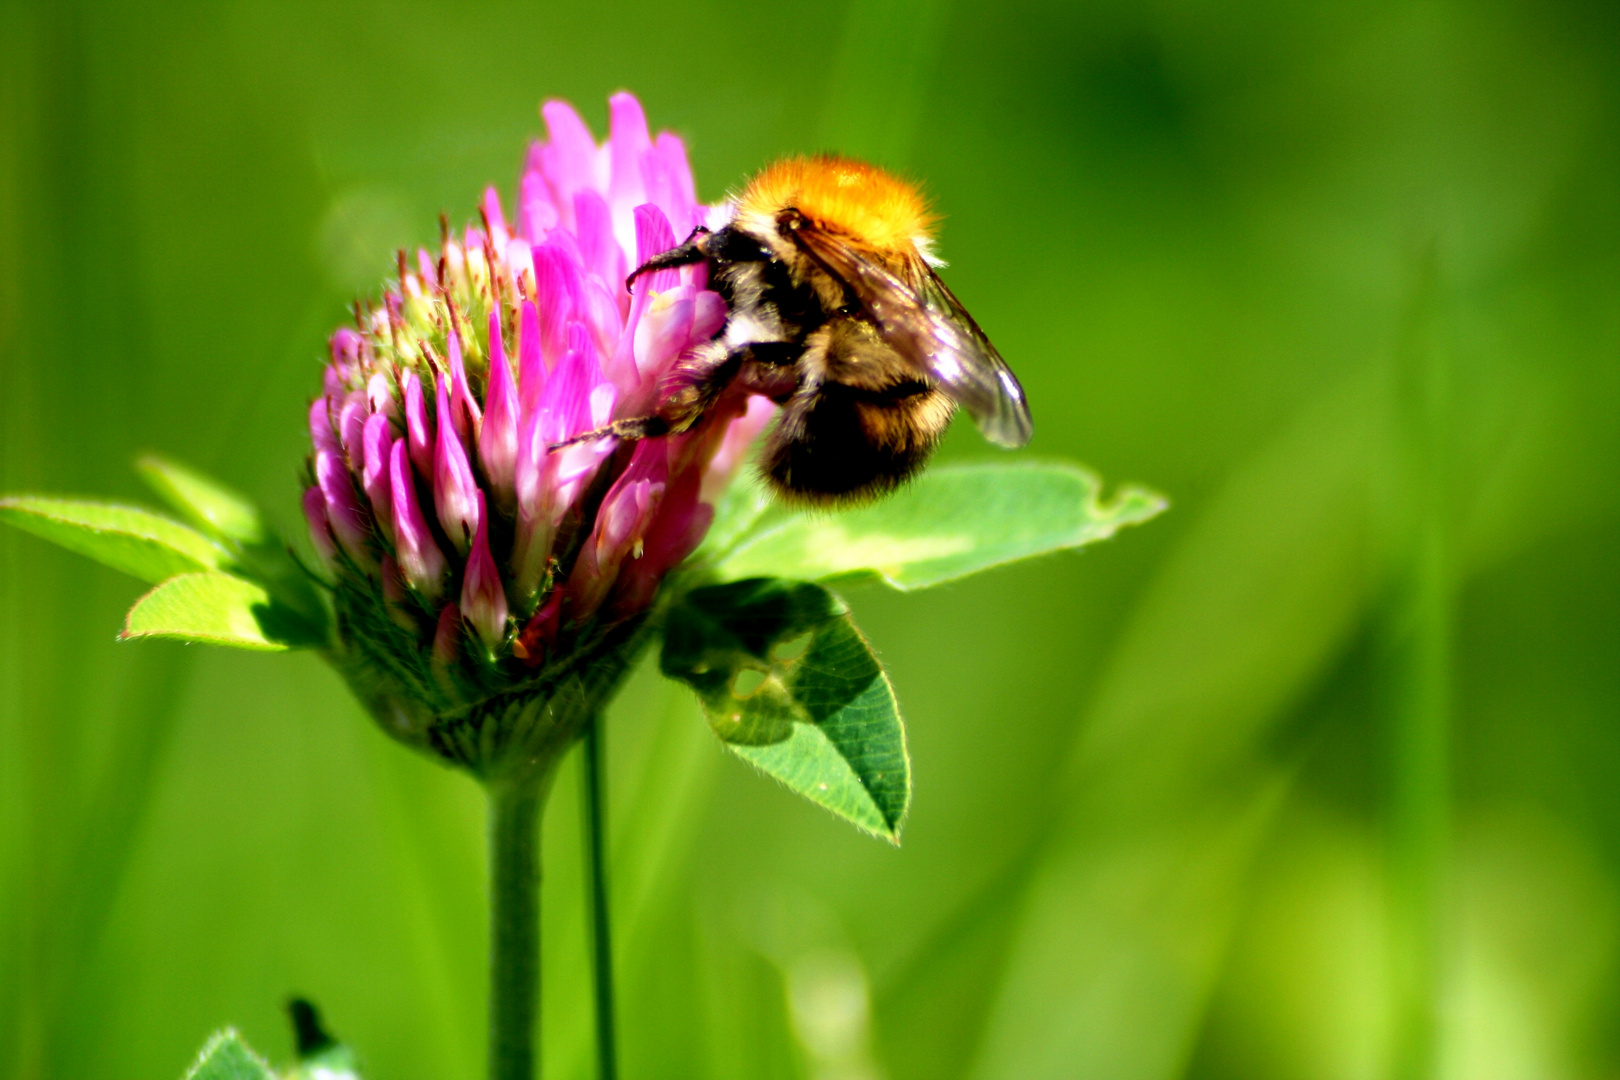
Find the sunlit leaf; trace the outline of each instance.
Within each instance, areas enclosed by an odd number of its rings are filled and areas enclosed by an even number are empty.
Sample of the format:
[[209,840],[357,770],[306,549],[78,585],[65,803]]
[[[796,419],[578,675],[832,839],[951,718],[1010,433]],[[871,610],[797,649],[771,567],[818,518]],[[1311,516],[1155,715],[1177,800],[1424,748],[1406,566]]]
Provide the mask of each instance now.
[[257,508],[248,499],[189,467],[157,455],[147,455],[136,462],[136,469],[146,483],[176,511],[201,528],[247,545],[263,542],[267,536]]
[[284,540],[269,527],[251,500],[191,467],[157,455],[149,455],[137,461],[136,468],[148,485],[179,513],[231,551],[234,574],[262,583],[276,600],[295,610],[306,623],[321,630],[322,637],[330,615],[315,587],[310,574],[298,563]]
[[874,834],[896,839],[909,801],[910,781],[904,731],[890,684],[878,661],[852,623],[843,601],[817,584],[757,578],[694,590],[680,598],[669,614],[661,663],[664,673],[695,688],[715,731],[734,752],[803,796]]
[[234,1030],[226,1029],[213,1036],[206,1045],[197,1061],[185,1076],[185,1080],[277,1080],[276,1075],[266,1062],[251,1051]]
[[1151,519],[1167,506],[1163,497],[1138,488],[1125,488],[1109,501],[1101,501],[1099,481],[1082,469],[1062,464],[1015,463],[943,467],[931,470],[896,494],[863,507],[830,514],[802,513],[764,523],[720,556],[715,568],[723,581],[782,574],[825,580],[854,575],[874,575],[902,591],[928,587],[1009,562],[1107,539],[1122,527]]
[[141,598],[129,612],[122,638],[158,637],[258,650],[277,650],[317,644],[319,637],[296,613],[274,601],[261,585],[219,571],[181,574],[162,583]]
[[222,550],[204,536],[183,525],[143,509],[94,502],[23,496],[0,499],[0,519],[49,541],[148,582],[159,582],[177,574],[222,568],[230,561]]

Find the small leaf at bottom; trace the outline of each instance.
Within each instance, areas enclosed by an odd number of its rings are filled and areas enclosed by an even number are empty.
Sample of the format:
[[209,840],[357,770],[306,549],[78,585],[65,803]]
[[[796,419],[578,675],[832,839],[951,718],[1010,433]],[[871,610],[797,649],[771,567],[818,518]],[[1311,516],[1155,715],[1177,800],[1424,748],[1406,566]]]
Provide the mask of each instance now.
[[740,756],[795,791],[869,832],[896,840],[909,802],[910,780],[904,730],[889,681],[840,600],[820,585],[774,579],[756,579],[692,590],[674,604],[666,624],[661,670],[695,688],[716,733]]
[[267,1063],[252,1052],[233,1029],[226,1029],[212,1037],[202,1051],[198,1060],[185,1075],[185,1080],[277,1080]]

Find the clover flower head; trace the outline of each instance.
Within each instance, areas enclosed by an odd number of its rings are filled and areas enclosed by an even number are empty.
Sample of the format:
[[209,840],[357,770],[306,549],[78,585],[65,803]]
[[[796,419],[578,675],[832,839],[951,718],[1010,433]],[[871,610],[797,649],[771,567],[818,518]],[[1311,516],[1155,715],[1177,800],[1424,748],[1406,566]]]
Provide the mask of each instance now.
[[[330,570],[343,664],[351,682],[391,732],[480,772],[496,771],[510,754],[510,732],[539,730],[534,717],[584,710],[615,682],[664,577],[698,547],[712,519],[714,499],[773,409],[765,400],[731,396],[687,432],[633,443],[588,435],[617,418],[644,415],[657,406],[662,382],[676,360],[720,331],[728,311],[699,266],[648,274],[627,290],[627,273],[710,219],[710,209],[697,202],[683,143],[668,132],[651,137],[637,99],[624,93],[611,99],[611,136],[600,146],[572,107],[554,100],[541,108],[549,137],[530,146],[511,218],[493,187],[484,193],[478,223],[456,233],[442,219],[439,249],[399,253],[395,276],[377,303],[357,305],[355,325],[334,332],[321,395],[310,405],[311,454],[303,505],[316,549]],[[560,739],[576,718],[551,724]]]

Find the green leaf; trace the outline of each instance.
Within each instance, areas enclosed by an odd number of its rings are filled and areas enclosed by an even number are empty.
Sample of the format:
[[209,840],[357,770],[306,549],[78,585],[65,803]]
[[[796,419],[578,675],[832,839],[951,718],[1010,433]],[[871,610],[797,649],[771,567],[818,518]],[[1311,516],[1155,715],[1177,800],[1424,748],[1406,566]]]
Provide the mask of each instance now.
[[901,591],[928,587],[1009,562],[1106,539],[1121,527],[1146,521],[1167,507],[1164,498],[1139,488],[1125,488],[1108,502],[1101,501],[1098,479],[1076,466],[1057,464],[1017,463],[950,466],[933,469],[893,496],[864,507],[829,515],[800,513],[781,520],[768,520],[718,559],[715,569],[722,581],[780,574],[824,580],[857,575],[874,575]]
[[0,520],[148,582],[158,582],[177,574],[222,568],[229,561],[224,552],[207,538],[188,527],[143,509],[91,502],[27,496],[0,499]]
[[297,613],[273,600],[262,586],[229,574],[214,572],[181,574],[162,583],[138,600],[127,616],[122,639],[157,637],[259,650],[278,650],[319,644],[321,638]]
[[717,734],[734,752],[800,794],[867,831],[895,841],[910,800],[910,773],[903,726],[888,679],[839,598],[819,585],[776,579],[754,579],[692,590],[678,599],[668,615],[661,664],[663,672],[694,687]]
[[282,538],[266,525],[258,508],[250,500],[217,481],[185,465],[157,455],[147,455],[136,462],[137,472],[168,504],[207,533],[220,540],[233,556],[232,572],[263,584],[277,602],[295,610],[301,619],[323,637],[329,621],[329,610],[313,586],[311,575],[299,564]]
[[136,461],[136,469],[146,483],[172,508],[200,528],[245,545],[260,544],[268,538],[257,507],[245,497],[189,467],[158,455],[148,455]]
[[201,1052],[198,1060],[185,1075],[185,1080],[278,1080],[266,1062],[249,1049],[233,1029],[225,1029],[212,1037]]

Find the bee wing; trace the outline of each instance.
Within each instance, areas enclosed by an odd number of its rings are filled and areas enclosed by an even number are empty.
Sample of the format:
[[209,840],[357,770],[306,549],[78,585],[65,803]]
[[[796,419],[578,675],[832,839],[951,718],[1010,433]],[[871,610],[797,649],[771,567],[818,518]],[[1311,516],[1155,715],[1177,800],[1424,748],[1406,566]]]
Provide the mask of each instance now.
[[1023,447],[1032,437],[1032,420],[1021,384],[991,342],[932,268],[919,258],[922,297],[933,349],[928,362],[930,372],[973,417],[984,436],[994,444],[1011,448]]
[[921,368],[973,416],[984,437],[997,445],[1013,448],[1024,446],[1032,435],[1032,422],[1022,387],[995,347],[930,266],[918,256],[911,269],[916,285],[906,282],[864,251],[806,221],[793,231],[794,238],[828,271],[846,283],[889,345]]

